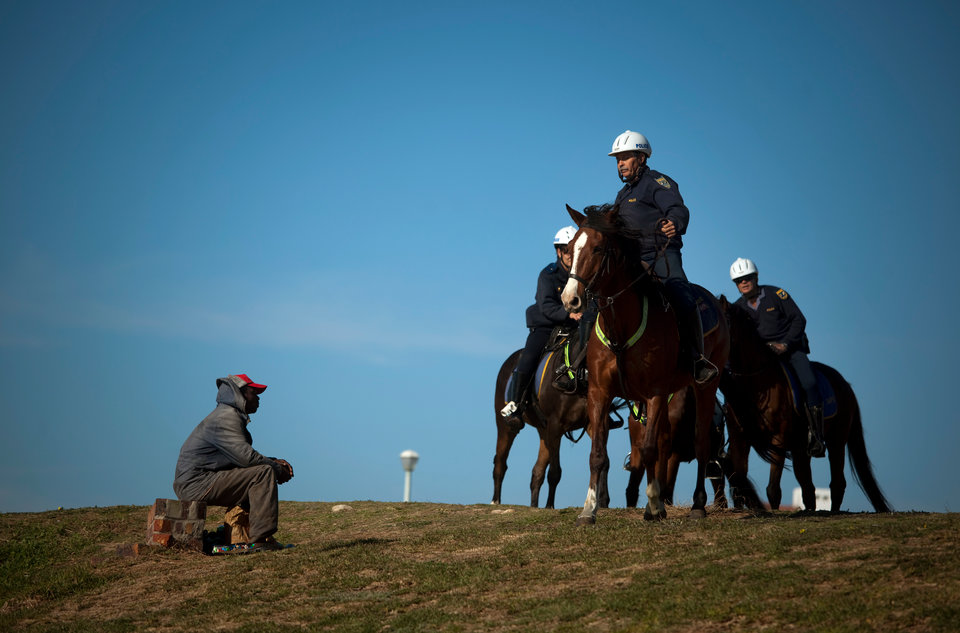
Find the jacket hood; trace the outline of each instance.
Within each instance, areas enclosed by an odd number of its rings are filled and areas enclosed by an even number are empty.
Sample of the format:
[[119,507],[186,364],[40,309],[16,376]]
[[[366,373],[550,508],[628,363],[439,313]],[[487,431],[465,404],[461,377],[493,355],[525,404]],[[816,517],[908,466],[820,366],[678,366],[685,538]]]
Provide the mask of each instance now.
[[249,419],[245,411],[246,402],[238,386],[231,380],[227,377],[217,379],[216,383],[218,387],[217,400],[216,398],[217,405],[222,404],[233,407],[239,411],[244,418]]

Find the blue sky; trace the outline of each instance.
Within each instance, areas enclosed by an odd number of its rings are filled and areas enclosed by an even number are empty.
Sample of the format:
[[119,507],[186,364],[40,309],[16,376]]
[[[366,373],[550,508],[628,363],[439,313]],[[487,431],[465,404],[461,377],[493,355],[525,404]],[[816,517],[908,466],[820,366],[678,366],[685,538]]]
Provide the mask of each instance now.
[[[169,495],[179,444],[214,406],[216,377],[243,372],[270,386],[250,428],[256,449],[290,460],[298,476],[281,489],[281,499],[311,501],[400,500],[404,486],[398,453],[412,448],[422,455],[413,479],[413,500],[466,504],[489,502],[494,441],[493,385],[500,363],[525,340],[524,310],[533,300],[537,272],[552,259],[551,236],[568,221],[564,208],[612,201],[620,184],[608,152],[612,140],[627,128],[645,133],[653,145],[652,167],[674,177],[692,213],[684,248],[686,274],[715,293],[737,294],[727,270],[737,256],[756,260],[763,282],[788,288],[806,314],[813,358],[839,368],[859,395],[870,456],[883,489],[898,510],[958,511],[958,415],[952,406],[953,370],[959,356],[956,245],[960,191],[960,93],[957,79],[959,10],[951,3],[682,3],[606,2],[467,3],[53,2],[0,4],[0,379],[3,385],[0,512],[100,505],[145,504]],[[587,441],[563,444],[558,506],[582,506],[588,478]],[[503,501],[525,505],[538,437],[525,428],[513,448]],[[615,466],[628,450],[626,432],[614,432],[608,446]],[[845,510],[870,509],[849,475]],[[626,473],[612,470],[613,505],[622,506]],[[690,504],[692,466],[684,466],[677,501]],[[813,472],[818,487],[828,487],[828,466],[819,459]],[[750,476],[763,489],[767,468],[754,459]],[[796,482],[785,473],[785,499]]]

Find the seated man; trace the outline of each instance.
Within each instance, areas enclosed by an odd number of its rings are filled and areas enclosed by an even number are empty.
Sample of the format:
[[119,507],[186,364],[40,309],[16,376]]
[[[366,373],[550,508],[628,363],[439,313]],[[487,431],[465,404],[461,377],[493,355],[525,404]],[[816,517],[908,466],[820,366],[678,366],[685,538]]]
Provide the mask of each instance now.
[[181,447],[173,487],[178,498],[185,501],[203,501],[209,504],[228,507],[239,506],[249,512],[249,532],[251,549],[275,550],[285,548],[272,537],[278,526],[278,485],[293,478],[293,468],[286,460],[265,457],[252,448],[252,436],[247,429],[250,417],[259,408],[259,396],[267,386],[255,383],[244,373],[217,379],[217,406],[193,431]]
[[775,286],[758,284],[758,271],[754,263],[748,259],[739,258],[731,265],[730,275],[742,296],[735,303],[745,309],[756,323],[758,334],[775,353],[783,357],[793,370],[805,393],[809,435],[808,453],[813,457],[824,457],[826,448],[823,433],[823,412],[822,399],[816,378],[808,358],[809,346],[805,331],[805,318],[796,304],[786,291]]

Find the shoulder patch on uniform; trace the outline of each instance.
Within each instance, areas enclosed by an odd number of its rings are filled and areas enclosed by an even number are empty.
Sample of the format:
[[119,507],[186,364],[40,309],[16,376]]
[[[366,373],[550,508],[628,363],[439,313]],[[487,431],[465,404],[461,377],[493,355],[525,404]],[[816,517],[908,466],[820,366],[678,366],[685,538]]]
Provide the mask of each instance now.
[[632,199],[628,199],[627,201],[632,203],[637,201],[637,198],[630,198]]
[[668,189],[672,187],[665,177],[661,176],[657,178],[656,177],[655,182]]
[[784,290],[779,288],[776,292],[776,294],[779,298],[784,299],[788,299],[789,297],[788,293]]

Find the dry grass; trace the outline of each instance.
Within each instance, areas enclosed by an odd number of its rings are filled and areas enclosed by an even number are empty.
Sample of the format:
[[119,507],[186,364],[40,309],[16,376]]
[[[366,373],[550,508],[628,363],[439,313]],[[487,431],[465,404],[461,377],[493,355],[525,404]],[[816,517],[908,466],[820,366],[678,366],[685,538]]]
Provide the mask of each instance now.
[[[593,528],[574,527],[575,509],[555,511],[513,507],[351,502],[351,511],[332,512],[333,503],[281,503],[281,539],[298,544],[293,550],[244,556],[207,557],[187,552],[150,549],[131,559],[116,555],[117,544],[143,539],[146,507],[86,509],[34,514],[0,515],[0,552],[4,579],[0,585],[0,630],[27,631],[335,631],[530,631],[534,630],[653,631],[960,631],[959,514],[775,514],[763,517],[722,509],[697,522],[686,518],[686,508],[670,509],[667,521],[647,524],[636,510],[604,510]],[[207,523],[215,527],[223,511],[214,507]]]

